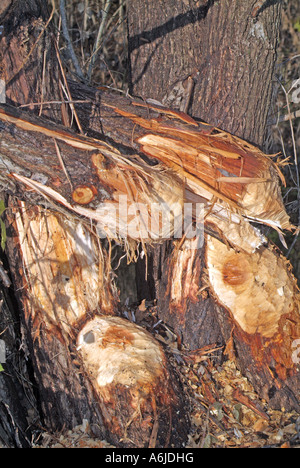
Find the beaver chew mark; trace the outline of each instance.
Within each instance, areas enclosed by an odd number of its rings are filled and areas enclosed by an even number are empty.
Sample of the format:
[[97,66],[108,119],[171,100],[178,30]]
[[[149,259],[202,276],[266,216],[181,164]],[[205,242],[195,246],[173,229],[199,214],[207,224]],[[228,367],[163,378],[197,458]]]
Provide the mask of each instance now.
[[238,286],[244,284],[247,280],[249,276],[248,271],[248,265],[246,261],[236,255],[225,262],[223,266],[222,275],[224,283],[234,286]]

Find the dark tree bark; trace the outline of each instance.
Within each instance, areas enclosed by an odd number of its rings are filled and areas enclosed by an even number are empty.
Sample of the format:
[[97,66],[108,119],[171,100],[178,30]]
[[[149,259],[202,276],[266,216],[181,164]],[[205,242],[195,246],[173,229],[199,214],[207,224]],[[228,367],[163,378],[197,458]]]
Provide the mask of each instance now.
[[28,411],[33,412],[33,416],[32,421],[36,422],[39,418],[36,402],[25,357],[20,350],[21,345],[20,322],[19,316],[14,309],[15,305],[12,301],[10,292],[4,287],[0,294],[1,314],[0,326],[1,334],[0,338],[5,344],[5,363],[2,364],[3,369],[0,373],[0,441],[5,447],[24,448],[30,447],[32,435],[31,427],[28,418]]
[[281,5],[275,1],[256,18],[252,16],[255,1],[225,0],[221,2],[209,1],[195,1],[178,2],[170,0],[165,2],[161,0],[153,5],[146,5],[140,0],[129,1],[129,48],[132,92],[145,98],[151,96],[176,108],[184,103],[188,90],[188,77],[192,78],[194,85],[191,102],[188,108],[190,114],[261,146],[264,140],[266,123],[272,95],[272,82],[279,34]]
[[[6,348],[6,361],[3,365],[4,371],[0,373],[1,426],[0,433],[0,438],[5,446],[22,448],[30,446],[32,438],[31,423],[40,423],[38,407],[33,388],[34,384],[31,380],[30,360],[22,350],[23,338],[21,332],[20,315],[16,312],[17,304],[12,285],[8,288],[1,283],[1,325],[0,332]],[[28,81],[24,80],[23,71],[19,72],[22,62],[29,50],[26,38],[26,30],[20,31],[20,17],[27,14],[28,10],[32,12],[29,21],[38,26],[35,31],[37,38],[42,26],[42,21],[41,17],[46,18],[47,10],[34,2],[23,2],[23,4],[6,0],[0,4],[0,14],[2,29],[0,55],[0,79],[6,83],[7,87],[6,97],[9,102],[22,103],[28,103],[30,94],[36,88],[38,76],[34,75],[32,64],[28,63],[25,67],[28,73]],[[45,44],[41,41],[36,50],[41,59]],[[7,204],[7,194],[4,190],[1,194],[2,201]],[[10,268],[2,252],[2,258],[6,269]],[[14,36],[10,33],[14,30],[19,31],[19,35]],[[33,417],[28,418],[29,412],[33,413]],[[33,56],[37,60],[36,52]],[[34,44],[34,38],[30,43]]]

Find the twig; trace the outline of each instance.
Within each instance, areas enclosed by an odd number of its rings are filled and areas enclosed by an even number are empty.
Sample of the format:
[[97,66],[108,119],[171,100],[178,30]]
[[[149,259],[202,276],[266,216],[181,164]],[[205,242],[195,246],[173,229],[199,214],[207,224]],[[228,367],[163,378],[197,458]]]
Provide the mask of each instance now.
[[94,46],[92,54],[88,71],[88,79],[90,82],[91,78],[93,69],[96,57],[96,55],[100,47],[99,46],[103,33],[105,25],[112,2],[112,0],[106,0],[106,1],[102,14],[102,19],[99,28],[96,40]]
[[[296,145],[294,131],[293,127],[292,120],[290,117],[289,120],[292,139],[294,156],[294,162],[296,170],[296,175],[297,187],[299,191],[300,189],[300,184],[298,166],[298,162]],[[290,106],[289,102],[288,93],[285,89],[283,85],[280,83],[281,86],[284,92],[286,100],[288,113],[288,116],[291,116]]]
[[68,173],[67,171],[61,155],[60,150],[57,143],[55,138],[53,138],[55,145],[56,150],[58,158],[63,170],[66,177],[70,185],[72,192],[73,190],[73,185],[70,178]]
[[43,108],[44,92],[45,80],[46,60],[46,51],[44,51],[43,66],[42,78],[41,93],[41,103],[39,112],[39,116],[43,115],[42,114]]
[[65,0],[60,0],[60,10],[62,25],[63,34],[65,38],[68,50],[70,54],[76,73],[81,80],[85,81],[85,78],[81,69],[71,41],[68,29],[67,19],[66,15]]
[[20,105],[19,108],[24,108],[33,106],[50,105],[73,104],[82,103],[80,104],[87,103],[91,103],[91,100],[68,100],[66,101],[60,100],[52,101],[47,101],[32,103]]
[[[288,98],[289,91],[287,92],[281,82],[279,81],[281,87],[285,95],[287,107],[288,115],[288,119],[290,126],[292,140],[294,157],[294,161],[296,177],[297,200],[298,202],[298,227],[300,224],[300,180],[298,164],[298,160],[296,144],[294,130],[292,120],[292,114],[290,110],[289,96]],[[299,230],[298,230],[288,251],[286,255],[286,258],[288,258],[299,236]]]
[[276,120],[270,121],[269,120],[268,125],[274,125],[282,122],[286,122],[286,121],[295,119],[300,117],[300,109],[297,110],[285,115],[280,115]]
[[[291,245],[289,248],[289,249],[286,255],[286,258],[289,258],[289,256],[295,245],[298,239],[300,232],[298,228],[296,235],[295,233],[295,236]],[[299,200],[299,194],[298,196],[298,202]],[[300,215],[299,213],[299,217],[300,219]],[[299,205],[299,202],[298,203]]]

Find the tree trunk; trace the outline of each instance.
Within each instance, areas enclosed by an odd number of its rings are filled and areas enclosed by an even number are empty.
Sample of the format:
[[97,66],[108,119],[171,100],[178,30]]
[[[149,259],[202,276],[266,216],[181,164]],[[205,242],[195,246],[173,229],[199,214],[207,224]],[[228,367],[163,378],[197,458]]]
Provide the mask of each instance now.
[[[93,433],[118,445],[143,447],[148,446],[180,445],[186,440],[188,424],[181,389],[160,345],[142,329],[118,317],[113,321],[105,315],[117,313],[117,298],[112,285],[109,261],[94,228],[67,212],[75,203],[81,210],[96,197],[97,191],[93,184],[93,177],[103,198],[110,198],[109,191],[99,184],[97,174],[103,170],[104,156],[98,151],[100,147],[109,152],[110,145],[77,135],[42,118],[42,114],[69,127],[75,108],[64,103],[63,86],[68,89],[51,29],[45,2],[29,0],[22,4],[16,1],[9,2],[0,11],[3,17],[1,68],[6,87],[7,102],[16,105],[27,104],[39,117],[30,116],[24,121],[16,109],[3,106],[1,165],[8,178],[2,176],[2,184],[10,196],[7,201],[7,253],[22,317],[22,327],[28,353],[32,362],[40,400],[42,424],[52,431],[73,427],[87,420]],[[11,177],[13,173],[24,181],[38,185],[41,189],[38,196],[20,191]],[[42,187],[50,188],[53,194],[60,185],[58,205],[65,196],[67,211],[52,203]],[[74,164],[73,156],[78,151],[82,154],[71,172],[68,163]],[[109,370],[101,367],[105,364],[104,357],[111,363]],[[48,105],[48,101],[59,101],[59,106]],[[76,129],[81,130],[80,124],[75,113]],[[99,336],[99,322],[105,333]],[[118,175],[112,170],[112,176],[115,182]],[[88,154],[89,166],[85,169]],[[149,364],[146,373],[145,362]],[[118,358],[122,349],[122,359]]]
[[[6,447],[29,447],[32,439],[32,431],[36,424],[40,424],[40,419],[38,405],[34,388],[35,384],[32,378],[31,361],[26,349],[25,338],[21,332],[20,316],[17,312],[17,303],[13,288],[9,286],[11,277],[9,277],[9,282],[4,281],[5,288],[1,291],[1,322],[0,335],[5,344],[6,356],[6,361],[3,365],[4,370],[0,374],[1,427],[0,432],[0,438]],[[31,98],[44,81],[37,75],[31,61],[23,64],[25,69],[21,71],[23,61],[43,27],[43,20],[47,15],[46,9],[34,2],[25,1],[21,3],[6,0],[0,5],[1,31],[0,66],[0,80],[6,84],[6,101],[14,103],[29,103]],[[30,57],[35,61],[45,56],[47,50],[51,54],[51,47],[41,38]],[[22,15],[26,16],[29,9],[31,13],[30,20],[34,26],[33,35],[28,44],[28,25],[23,31],[20,19]],[[7,206],[6,184],[1,195],[2,202]],[[6,259],[2,252],[1,257],[6,268],[10,269]],[[12,33],[12,30],[18,31],[15,37]],[[24,79],[24,70],[26,70],[27,80]],[[44,64],[47,68],[47,60]]]
[[[259,145],[263,145],[267,119],[272,97],[272,83],[279,32],[281,6],[277,2],[262,9],[257,17],[257,2],[223,1],[175,2],[171,0],[145,6],[141,0],[129,1],[129,53],[131,68],[131,92],[144,98],[151,97],[171,107],[181,110]],[[182,337],[184,343],[191,348],[227,344],[225,351],[233,359],[233,349],[241,368],[259,392],[277,408],[299,408],[299,374],[291,356],[294,342],[299,335],[298,304],[298,293],[295,281],[289,272],[290,268],[273,248],[264,246],[244,254],[239,246],[233,250],[207,235],[204,248],[198,252],[166,247],[155,251],[153,263],[156,267],[152,273],[156,279],[159,316]],[[244,294],[250,299],[253,277],[259,288],[252,300],[243,302]],[[288,273],[279,281],[281,268]],[[289,327],[296,317],[297,327]],[[293,306],[288,291],[293,291]],[[279,286],[272,291],[272,284]]]
[[[185,400],[174,370],[170,366],[162,348],[149,333],[119,316],[117,293],[111,278],[110,251],[105,250],[99,236],[121,243],[130,259],[138,257],[138,245],[148,254],[148,247],[176,238],[172,253],[162,267],[165,271],[159,296],[162,317],[167,317],[162,300],[163,293],[169,302],[173,323],[179,332],[184,331],[186,343],[192,345],[226,343],[226,353],[232,357],[235,348],[240,366],[249,373],[257,389],[274,404],[298,409],[297,387],[299,372],[293,360],[293,342],[299,335],[299,293],[287,263],[279,253],[268,247],[263,236],[251,226],[251,221],[272,225],[278,230],[291,229],[279,191],[280,164],[247,142],[213,126],[198,122],[182,111],[162,107],[156,103],[122,97],[103,89],[98,90],[64,80],[55,46],[49,39],[50,31],[47,16],[34,0],[28,0],[22,7],[23,17],[18,2],[9,2],[3,14],[5,52],[0,61],[7,85],[7,96],[13,104],[36,102],[35,113],[45,114],[54,121],[4,105],[0,107],[0,182],[8,194],[8,257],[22,311],[23,329],[40,393],[43,417],[47,426],[53,430],[76,425],[86,418],[99,437],[106,437],[117,445],[144,447],[180,446],[185,443],[188,427]],[[44,103],[54,99],[62,101],[60,80],[69,93],[68,99],[83,101],[70,106],[60,102],[57,107]],[[185,202],[192,206],[187,226],[197,226],[197,236],[181,229]],[[203,334],[197,328],[191,333],[187,318],[192,308],[196,327],[202,320]],[[202,227],[206,231],[205,250],[201,251]],[[41,40],[46,42],[47,58],[40,50]],[[42,88],[32,83],[36,76],[42,77]],[[19,19],[13,31],[9,29],[13,16]],[[191,97],[191,79],[183,86]],[[75,118],[75,131],[69,128],[70,116]],[[24,33],[26,48],[17,48],[16,43],[21,44]],[[215,8],[219,5],[209,1],[206,7]],[[49,59],[48,76],[44,66]],[[33,23],[37,28],[29,35]],[[58,124],[60,114],[64,127]],[[154,264],[162,259],[156,256]],[[184,110],[189,103],[185,98]],[[198,204],[201,209],[199,222]]]
[[266,122],[272,96],[272,81],[279,35],[281,6],[278,1],[264,9],[257,18],[253,18],[255,1],[244,2],[240,0],[216,2],[208,0],[177,2],[173,0],[160,1],[146,7],[142,0],[129,1],[129,46],[132,92],[145,98],[152,97],[174,108],[187,107],[186,99],[189,95],[189,76],[194,82],[188,113],[260,146],[264,141]]
[[[26,313],[22,317],[23,338],[33,366],[42,408],[41,418],[46,427],[56,430],[64,426],[71,427],[85,418],[98,425],[99,421],[99,411],[97,407],[93,409],[94,396],[90,388],[82,385],[82,377],[76,370],[67,343],[53,335],[50,340],[48,328],[43,329],[37,316],[31,315],[30,304],[31,291],[26,274],[26,258],[22,257],[21,246],[21,233],[18,229],[23,226],[23,240],[31,234],[31,229],[27,230],[31,220],[41,221],[47,217],[44,212],[39,218],[39,211],[24,204],[19,208],[19,203],[14,197],[6,200],[9,215],[9,221],[7,249],[10,269],[14,280],[16,297],[19,301],[21,311]],[[45,2],[31,0],[22,3],[15,1],[9,2],[8,8],[3,11],[3,33],[1,37],[1,62],[2,78],[6,84],[6,102],[16,105],[29,104],[33,113],[45,114],[54,119],[60,118],[60,109],[49,107],[43,108],[42,102],[53,99],[62,100],[58,87],[59,73],[54,44],[50,34],[46,33],[49,15]],[[49,297],[47,313],[55,306]],[[16,220],[13,215],[19,216],[19,225],[14,224]],[[16,154],[22,155],[24,149],[20,147]],[[36,102],[41,102],[39,107],[30,104]],[[46,284],[43,296],[47,297]],[[41,331],[37,341],[37,330]],[[5,183],[6,191],[10,184]],[[36,270],[37,277],[42,273]],[[25,214],[22,220],[22,209]],[[60,357],[53,360],[53,356]],[[99,434],[103,436],[102,429]]]

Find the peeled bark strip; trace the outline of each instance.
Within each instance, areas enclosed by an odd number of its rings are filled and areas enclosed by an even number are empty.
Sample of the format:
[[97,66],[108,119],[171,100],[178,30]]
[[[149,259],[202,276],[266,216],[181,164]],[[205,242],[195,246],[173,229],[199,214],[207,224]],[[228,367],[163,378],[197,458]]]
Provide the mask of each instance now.
[[150,448],[178,446],[188,425],[183,402],[180,402],[180,392],[176,378],[169,368],[166,357],[162,348],[152,336],[142,328],[119,317],[102,317],[98,316],[86,323],[79,333],[77,339],[78,349],[83,361],[83,365],[91,379],[107,422],[109,430],[128,446],[140,448],[146,446]]

